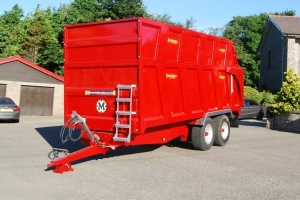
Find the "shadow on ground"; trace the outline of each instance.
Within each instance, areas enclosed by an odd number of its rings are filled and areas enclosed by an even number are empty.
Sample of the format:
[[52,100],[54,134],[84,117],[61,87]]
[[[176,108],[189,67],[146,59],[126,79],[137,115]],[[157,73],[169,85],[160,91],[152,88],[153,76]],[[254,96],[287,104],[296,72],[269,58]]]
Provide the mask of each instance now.
[[248,120],[243,120],[245,119],[241,120],[240,119],[239,124],[245,126],[260,127],[266,127],[266,123],[267,121],[266,119],[260,120],[252,120],[254,119]]
[[[63,144],[60,137],[60,133],[62,128],[62,126],[51,126],[53,127],[48,127],[36,128],[37,132],[48,142],[52,149],[49,149],[49,153],[53,149],[62,149],[66,150],[70,153],[74,152],[81,149],[85,148],[86,146],[80,142],[80,140],[73,142],[69,140]],[[104,155],[98,155],[89,157],[76,161],[72,162],[72,165],[78,164],[82,162],[85,162],[91,160],[108,158],[111,157],[128,155],[133,154],[149,152],[154,150],[162,146],[163,145],[141,145],[139,146],[131,146],[124,148],[120,148],[113,151],[113,150],[109,151]],[[76,130],[72,135],[74,139],[78,138],[80,135],[80,131]],[[63,139],[64,138],[68,135],[68,129],[66,129],[64,135]],[[46,170],[51,170],[54,168],[50,168]]]
[[4,124],[4,123],[8,124],[12,124],[16,123],[16,121],[8,120],[2,120],[1,118],[0,123],[0,124]]
[[[69,151],[69,152],[73,152],[83,148],[86,146],[79,141],[76,142],[68,141],[66,143],[62,143],[61,139],[60,138],[60,132],[62,128],[62,126],[51,126],[53,127],[48,127],[36,128],[37,132],[47,141],[52,148],[65,149]],[[72,136],[75,138],[79,136],[79,134],[76,130]],[[64,136],[66,136],[67,132],[66,133],[67,129],[66,130]]]

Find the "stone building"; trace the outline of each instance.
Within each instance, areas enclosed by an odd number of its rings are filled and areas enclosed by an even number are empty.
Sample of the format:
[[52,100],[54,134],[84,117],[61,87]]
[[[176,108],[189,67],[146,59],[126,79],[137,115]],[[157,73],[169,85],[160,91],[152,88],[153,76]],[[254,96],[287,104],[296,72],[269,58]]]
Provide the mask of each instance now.
[[269,15],[259,46],[258,51],[260,55],[260,78],[259,89],[260,91],[265,90],[275,92],[279,91],[281,87],[284,80],[284,72],[288,71],[290,68],[294,68],[295,73],[300,76],[300,17],[295,16],[291,16]]
[[63,116],[64,110],[64,99],[63,95],[64,87],[64,82],[63,78],[51,72],[28,61],[18,56],[14,56],[0,60],[0,96],[4,96],[12,98],[21,108],[21,115],[53,116]]

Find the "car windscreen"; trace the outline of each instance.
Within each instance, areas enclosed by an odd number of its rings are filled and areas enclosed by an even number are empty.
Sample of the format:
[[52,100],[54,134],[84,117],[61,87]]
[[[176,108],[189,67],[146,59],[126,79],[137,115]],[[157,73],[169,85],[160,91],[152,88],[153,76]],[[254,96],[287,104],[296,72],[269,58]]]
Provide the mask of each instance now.
[[1,99],[0,100],[0,104],[8,105],[9,103],[10,105],[13,104],[14,106],[15,103],[10,99],[8,99],[4,98],[6,99],[3,98]]

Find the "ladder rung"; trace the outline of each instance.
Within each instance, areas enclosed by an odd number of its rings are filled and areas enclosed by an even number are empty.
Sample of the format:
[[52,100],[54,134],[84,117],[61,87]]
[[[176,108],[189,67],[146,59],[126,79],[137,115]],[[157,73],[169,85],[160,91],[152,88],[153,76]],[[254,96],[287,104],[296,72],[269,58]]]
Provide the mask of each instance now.
[[116,114],[119,115],[129,115],[136,114],[136,112],[124,111],[116,111]]
[[129,142],[129,139],[128,138],[118,137],[113,137],[114,142],[115,141],[118,141]]
[[[136,112],[132,112],[132,102],[133,88],[135,88],[137,86],[133,84],[131,85],[117,85],[118,93],[118,95],[116,99],[117,106],[117,110],[115,111],[117,119],[118,120],[118,116],[121,115],[128,115],[129,117],[129,123],[127,124],[120,124],[119,121],[117,121],[115,125],[116,129],[116,132],[113,138],[114,141],[126,142],[130,142],[131,138],[131,115],[136,114]],[[118,128],[128,129],[128,136],[126,137],[118,137]],[[120,90],[130,90],[130,97],[128,98],[120,98]],[[119,104],[125,102],[129,103],[130,108],[128,110],[124,111],[125,110],[121,111],[119,109]]]
[[133,89],[131,88],[136,87],[136,85],[119,85],[118,84],[117,89]]
[[116,98],[116,101],[119,102],[131,102],[132,99],[130,98]]
[[130,128],[130,125],[126,124],[115,124],[115,127],[118,128]]

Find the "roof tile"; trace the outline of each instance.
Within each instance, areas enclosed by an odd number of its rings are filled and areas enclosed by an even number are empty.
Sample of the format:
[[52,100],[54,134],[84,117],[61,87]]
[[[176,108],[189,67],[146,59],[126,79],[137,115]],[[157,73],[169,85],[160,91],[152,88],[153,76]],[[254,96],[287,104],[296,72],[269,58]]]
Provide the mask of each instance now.
[[277,25],[285,34],[293,34],[297,35],[300,34],[300,17],[298,16],[291,16],[273,15],[269,15],[269,16]]

